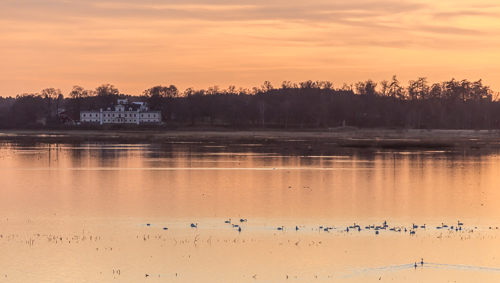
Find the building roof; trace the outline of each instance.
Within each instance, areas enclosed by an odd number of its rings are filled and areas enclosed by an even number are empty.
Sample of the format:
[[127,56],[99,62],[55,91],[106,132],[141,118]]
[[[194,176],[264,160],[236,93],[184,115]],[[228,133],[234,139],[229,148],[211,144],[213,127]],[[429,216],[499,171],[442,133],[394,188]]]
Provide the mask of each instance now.
[[72,121],[79,120],[78,114],[74,108],[70,108],[70,109],[60,111],[58,114],[60,118],[65,119]]
[[132,111],[136,111],[140,109],[142,105],[133,103],[129,103],[127,104],[110,105],[106,105],[102,107],[103,111],[109,111],[108,109],[109,107],[110,111],[115,111],[116,109],[116,107],[124,107],[125,109],[125,111],[129,111],[130,107],[132,110]]

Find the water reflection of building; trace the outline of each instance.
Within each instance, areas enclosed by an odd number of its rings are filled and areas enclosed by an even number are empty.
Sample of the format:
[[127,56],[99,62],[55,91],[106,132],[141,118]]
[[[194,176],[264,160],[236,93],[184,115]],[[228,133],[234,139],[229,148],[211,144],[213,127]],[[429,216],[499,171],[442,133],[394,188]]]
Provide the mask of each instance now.
[[107,124],[157,124],[161,123],[161,111],[150,111],[146,104],[142,102],[135,102],[129,103],[127,99],[118,99],[117,104],[103,106],[99,112],[95,111],[80,111],[80,123]]

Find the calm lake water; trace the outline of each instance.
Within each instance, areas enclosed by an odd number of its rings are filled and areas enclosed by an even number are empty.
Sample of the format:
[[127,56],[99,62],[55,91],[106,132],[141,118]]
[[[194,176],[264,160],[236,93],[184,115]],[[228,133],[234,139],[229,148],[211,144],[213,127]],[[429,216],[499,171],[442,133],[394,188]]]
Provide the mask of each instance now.
[[41,144],[34,146],[3,144],[0,149],[0,282],[314,282],[318,281],[337,282],[500,282],[500,156],[498,152],[380,151],[340,151],[335,154],[285,155],[253,146],[234,149],[191,144],[169,145],[121,145],[99,144],[70,145]]

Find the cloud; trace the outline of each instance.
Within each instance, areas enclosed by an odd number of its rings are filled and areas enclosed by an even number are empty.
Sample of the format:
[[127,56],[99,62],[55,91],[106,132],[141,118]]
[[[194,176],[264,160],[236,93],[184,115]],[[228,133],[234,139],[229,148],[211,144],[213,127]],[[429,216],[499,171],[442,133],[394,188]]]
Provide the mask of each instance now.
[[439,34],[453,35],[468,36],[476,36],[481,35],[484,33],[481,31],[472,29],[455,27],[453,26],[428,25],[420,25],[416,27],[420,31]]
[[[447,20],[459,18],[470,17],[476,17],[480,18],[487,17],[492,17],[497,18],[500,16],[500,12],[491,11],[471,10],[460,10],[458,11],[441,11],[433,14],[433,18],[439,20]],[[484,8],[488,8],[490,7],[486,7]]]
[[351,1],[310,1],[306,2],[293,0],[287,1],[278,0],[270,1],[212,1],[208,4],[204,1],[183,1],[181,5],[178,1],[133,1],[60,1],[40,0],[34,1],[21,0],[17,1],[7,1],[0,13],[4,19],[23,19],[27,21],[59,21],[60,19],[99,18],[113,19],[120,18],[144,19],[153,20],[158,19],[181,20],[192,19],[210,21],[240,21],[287,20],[321,22],[322,21],[334,21],[338,18],[371,18],[379,16],[413,12],[426,7],[426,5],[402,1],[394,1],[390,0],[373,2],[357,0]]
[[[434,52],[456,54],[462,56],[484,52],[492,55],[500,46],[500,24],[497,20],[500,6],[492,5],[490,0],[477,0],[472,5],[468,1],[436,0],[312,0],[308,1],[298,0],[141,0],[1,0],[0,5],[0,59],[5,67],[0,73],[3,77],[14,78],[46,76],[62,77],[72,73],[91,78],[111,76],[112,79],[157,76],[175,77],[180,71],[186,81],[190,73],[197,75],[196,80],[206,81],[217,76],[211,70],[224,71],[223,76],[233,70],[241,77],[258,77],[270,70],[293,70],[297,74],[303,69],[327,70],[331,65],[346,66],[362,66],[367,71],[376,62],[383,62],[384,67],[409,63],[405,56],[410,56],[416,65],[429,59]],[[118,86],[120,81],[112,80]]]

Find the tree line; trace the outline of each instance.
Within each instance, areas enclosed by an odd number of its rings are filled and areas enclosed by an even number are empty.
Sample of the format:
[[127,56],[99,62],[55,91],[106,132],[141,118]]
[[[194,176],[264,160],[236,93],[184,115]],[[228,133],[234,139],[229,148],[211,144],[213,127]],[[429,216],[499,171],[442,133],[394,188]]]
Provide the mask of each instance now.
[[44,89],[39,93],[18,95],[14,98],[0,98],[0,127],[11,128],[34,127],[44,125],[59,125],[58,109],[66,109],[78,117],[81,110],[99,110],[102,106],[116,103],[117,98],[127,98],[131,101],[140,101],[148,103],[150,110],[161,111],[163,121],[166,125],[189,126],[224,126],[238,128],[249,128],[262,127],[291,129],[304,128],[330,128],[339,126],[430,129],[500,129],[500,103],[498,99],[499,93],[493,91],[481,81],[452,80],[432,84],[424,77],[411,80],[404,86],[394,75],[391,80],[376,82],[369,80],[335,87],[331,81],[306,81],[298,83],[287,81],[276,87],[266,80],[260,87],[246,88],[231,86],[223,90],[217,86],[201,89],[188,88],[182,92],[175,86],[155,86],[145,90],[139,95],[122,94],[114,85],[104,84],[91,91],[76,85],[65,97],[60,90],[53,88]]

